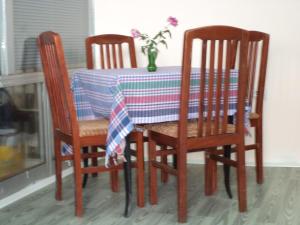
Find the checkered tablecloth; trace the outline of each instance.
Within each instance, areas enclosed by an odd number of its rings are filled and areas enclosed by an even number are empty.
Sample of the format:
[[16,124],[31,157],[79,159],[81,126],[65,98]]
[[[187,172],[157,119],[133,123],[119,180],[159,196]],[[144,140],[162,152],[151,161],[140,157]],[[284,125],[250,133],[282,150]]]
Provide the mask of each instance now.
[[[161,67],[155,72],[148,72],[146,68],[126,69],[98,70],[89,70],[85,69],[77,71],[73,74],[72,81],[72,86],[78,118],[83,119],[109,118],[110,121],[107,140],[107,156],[115,153],[122,154],[123,150],[120,145],[128,134],[134,129],[135,124],[143,124],[154,123],[178,120],[181,71],[181,67]],[[193,118],[197,117],[199,85],[199,69],[192,70],[191,90],[189,106],[190,110],[189,117]],[[229,115],[233,115],[236,111],[237,81],[237,72],[231,70],[230,83]]]

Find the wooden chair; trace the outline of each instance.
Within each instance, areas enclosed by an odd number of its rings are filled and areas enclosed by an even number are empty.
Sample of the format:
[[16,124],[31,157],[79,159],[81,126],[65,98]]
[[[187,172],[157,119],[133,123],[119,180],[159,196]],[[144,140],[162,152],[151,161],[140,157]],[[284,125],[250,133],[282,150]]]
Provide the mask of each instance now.
[[[157,204],[158,200],[157,191],[157,168],[177,177],[177,188],[178,222],[186,222],[187,218],[187,153],[199,149],[209,152],[206,167],[206,178],[214,177],[216,172],[216,161],[229,164],[235,166],[237,170],[239,209],[242,212],[247,210],[246,191],[245,157],[244,142],[244,114],[247,74],[246,61],[247,52],[248,32],[244,30],[232,27],[224,26],[209,26],[185,31],[184,42],[182,68],[182,76],[180,98],[180,107],[179,122],[165,123],[149,126],[149,178],[150,204]],[[193,120],[188,119],[188,106],[191,80],[192,52],[194,48],[193,43],[196,39],[201,41],[201,60],[195,60],[201,63],[199,89],[200,87],[198,118]],[[241,46],[238,52],[239,56],[238,85],[238,94],[236,118],[236,125],[227,124],[229,93],[230,62],[232,50],[230,42],[237,39]],[[229,160],[217,154],[217,146],[232,145],[233,144],[237,145],[237,160]],[[176,155],[177,164],[176,168],[165,163],[157,160],[157,156],[163,155]],[[205,187],[206,194],[213,194],[215,185],[212,180],[205,179],[206,184]],[[157,152],[156,145],[167,146],[171,146],[172,149],[163,148]],[[206,114],[204,111],[204,101],[208,102]],[[207,95],[204,90],[205,83],[207,83]],[[223,76],[225,82],[221,82]],[[209,72],[206,77],[206,70]],[[217,70],[217,76],[214,75]],[[213,88],[216,83],[216,89]]]
[[[263,184],[263,138],[262,134],[263,130],[263,103],[266,74],[268,54],[269,40],[269,35],[265,33],[257,31],[249,31],[249,39],[248,48],[247,63],[249,70],[248,84],[246,98],[251,109],[250,116],[250,121],[251,127],[254,127],[255,131],[255,142],[256,143],[244,146],[246,150],[255,150],[256,172],[256,180],[258,184]],[[235,68],[236,64],[236,55],[237,43],[233,41],[233,49],[235,49],[234,53],[232,57],[232,63],[231,68]],[[225,180],[229,181],[229,170],[225,172]]]
[[[250,114],[250,120],[251,126],[255,128],[255,145],[246,145],[246,150],[255,149],[256,169],[256,179],[258,184],[263,184],[263,134],[263,103],[266,73],[268,53],[269,41],[269,35],[265,33],[256,31],[249,31],[249,51],[248,56],[249,74],[249,86],[247,96],[252,110]],[[260,49],[257,48],[261,45]]]
[[[56,200],[62,200],[62,162],[66,160],[72,160],[74,169],[75,205],[75,216],[82,216],[83,212],[82,189],[82,174],[109,171],[110,173],[112,191],[118,191],[118,170],[123,168],[122,164],[116,165],[106,168],[104,165],[95,167],[93,166],[82,168],[81,164],[81,160],[87,158],[96,158],[105,156],[105,152],[96,152],[90,153],[82,152],[81,149],[88,146],[104,146],[106,143],[107,132],[109,121],[103,120],[78,121],[73,100],[68,73],[65,61],[63,48],[59,34],[48,31],[40,34],[37,40],[40,52],[45,78],[45,82],[48,92],[51,110],[53,124],[55,151],[56,194]],[[66,143],[72,146],[73,154],[65,156],[61,154],[61,148],[62,142]]]
[[[137,67],[135,50],[134,41],[132,37],[128,36],[113,34],[106,34],[102,35],[92,36],[86,39],[86,49],[87,69],[95,69],[96,67],[93,58],[93,48],[99,45],[100,55],[100,69],[111,69],[124,68],[126,65],[125,59],[129,58],[129,67],[133,68]],[[136,176],[137,186],[137,203],[139,207],[144,207],[145,203],[144,196],[144,139],[142,131],[133,131],[130,135],[131,142],[136,144],[137,152],[131,149],[131,153],[139,160],[136,160],[137,170]],[[128,49],[128,53],[129,57],[126,57],[126,46]]]
[[130,62],[130,67],[135,68],[137,67],[135,50],[134,41],[132,37],[128,36],[113,34],[106,34],[102,35],[92,36],[86,39],[86,46],[87,68],[90,69],[96,69],[93,58],[93,46],[99,46],[100,54],[100,69],[111,69],[124,68],[124,57],[123,57],[125,50],[124,45],[127,44],[128,46]]

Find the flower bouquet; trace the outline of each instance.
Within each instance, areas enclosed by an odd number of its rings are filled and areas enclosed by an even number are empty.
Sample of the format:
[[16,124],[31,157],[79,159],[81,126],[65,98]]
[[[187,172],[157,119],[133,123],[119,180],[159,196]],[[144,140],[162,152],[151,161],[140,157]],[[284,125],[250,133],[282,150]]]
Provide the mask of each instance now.
[[155,62],[158,52],[159,52],[158,47],[160,45],[164,45],[167,49],[167,44],[166,40],[168,37],[171,38],[171,33],[169,29],[170,25],[176,27],[178,24],[178,20],[174,17],[169,16],[171,17],[167,18],[168,24],[154,36],[152,37],[145,33],[141,33],[138,29],[133,29],[132,28],[131,33],[134,38],[138,38],[145,43],[141,47],[142,53],[148,55],[148,60],[149,64],[148,64],[147,68],[149,72],[156,71],[157,68]]

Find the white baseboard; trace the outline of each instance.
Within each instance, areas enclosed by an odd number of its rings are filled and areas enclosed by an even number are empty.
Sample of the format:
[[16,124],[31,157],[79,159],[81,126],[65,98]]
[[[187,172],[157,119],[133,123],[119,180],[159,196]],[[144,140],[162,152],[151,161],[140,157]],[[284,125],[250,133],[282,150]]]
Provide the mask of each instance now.
[[[40,180],[33,184],[30,184],[30,185],[15,193],[5,198],[0,200],[0,209],[1,209],[16,201],[21,199],[43,188],[55,182],[55,175],[52,176],[41,180]],[[73,168],[71,167],[72,168],[65,169],[62,174],[63,177],[65,177],[73,173]]]

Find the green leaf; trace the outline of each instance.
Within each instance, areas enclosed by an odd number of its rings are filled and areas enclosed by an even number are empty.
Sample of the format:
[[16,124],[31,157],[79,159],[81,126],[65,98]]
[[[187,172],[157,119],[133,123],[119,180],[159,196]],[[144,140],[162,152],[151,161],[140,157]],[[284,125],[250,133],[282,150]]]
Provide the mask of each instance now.
[[160,31],[158,34],[157,33],[153,39],[154,40],[161,36],[162,32]]
[[161,40],[160,43],[164,44],[166,48],[168,48],[167,44],[165,40]]
[[151,40],[151,45],[157,45],[157,41],[156,43],[154,40]]
[[169,30],[165,30],[164,33],[168,33],[170,38],[172,38],[171,33]]
[[162,32],[160,36],[161,36],[161,38],[165,39],[166,38],[163,34]]
[[145,56],[146,52],[146,48],[147,47],[143,46],[141,48],[142,50],[142,52]]

